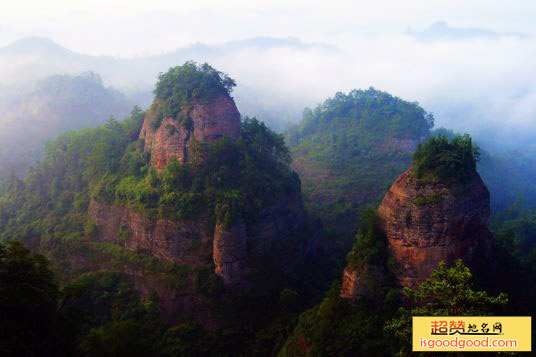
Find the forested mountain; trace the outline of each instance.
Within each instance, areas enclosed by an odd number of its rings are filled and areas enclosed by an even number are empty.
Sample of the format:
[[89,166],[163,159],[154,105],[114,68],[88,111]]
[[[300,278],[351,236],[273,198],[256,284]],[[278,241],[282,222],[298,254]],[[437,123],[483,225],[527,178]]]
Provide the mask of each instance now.
[[490,210],[489,193],[476,171],[477,148],[469,136],[456,136],[451,140],[442,135],[420,144],[409,169],[397,178],[377,209],[370,206],[361,213],[359,225],[352,248],[348,254],[341,283],[334,283],[322,302],[300,315],[296,326],[280,352],[280,356],[328,355],[369,356],[411,355],[412,316],[533,315],[535,305],[528,303],[536,295],[531,283],[534,278],[534,212],[523,211],[518,205],[496,217],[492,226],[496,237],[494,241],[486,225]]
[[38,82],[31,92],[4,97],[0,107],[1,112],[0,123],[3,129],[0,133],[0,176],[15,174],[21,176],[32,163],[41,156],[45,141],[65,131],[97,126],[103,124],[110,116],[123,117],[129,113],[133,105],[124,95],[114,89],[105,87],[99,75],[89,72],[78,75],[57,75],[46,78]]
[[313,109],[305,109],[301,123],[288,130],[285,134],[293,160],[293,166],[300,175],[306,204],[317,216],[321,218],[327,229],[333,232],[334,238],[342,243],[341,254],[345,254],[348,249],[360,209],[369,204],[377,204],[395,177],[405,170],[419,142],[427,138],[434,123],[434,118],[416,103],[411,103],[376,89],[370,88],[366,90],[354,90],[346,94],[338,93]]
[[[449,138],[456,136],[453,131],[443,128],[432,130],[435,118],[417,104],[408,102],[384,92],[371,88],[367,90],[354,90],[346,94],[338,93],[313,109],[305,109],[302,121],[285,132],[293,160],[292,165],[300,175],[306,204],[323,222],[328,230],[333,232],[334,238],[342,242],[341,255],[348,250],[348,239],[355,230],[356,217],[361,209],[370,204],[378,204],[392,181],[406,169],[419,142],[431,136],[443,135]],[[526,207],[533,207],[536,201],[536,174],[531,153],[487,151],[485,147],[480,149],[478,170],[491,193],[491,212],[499,212],[520,199]]]
[[[10,330],[0,330],[0,350],[3,354],[104,356],[129,355],[299,356],[308,355],[404,355],[408,353],[411,315],[485,314],[533,314],[534,289],[518,289],[534,281],[534,212],[518,204],[492,218],[491,234],[486,224],[490,213],[490,193],[476,171],[478,159],[484,173],[495,180],[506,166],[481,151],[468,135],[460,136],[448,131],[431,132],[435,118],[419,106],[373,88],[337,94],[312,110],[306,108],[302,122],[281,136],[255,118],[242,117],[231,95],[236,81],[209,65],[187,62],[159,75],[152,103],[145,112],[136,106],[125,120],[108,119],[103,125],[65,132],[46,144],[43,159],[37,162],[23,179],[9,176],[0,183],[0,312]],[[78,121],[57,121],[55,129],[92,125],[94,116],[123,102],[125,97],[103,86],[98,75],[86,74],[77,77],[57,76],[44,80],[27,100],[44,113],[62,112],[66,118],[81,116]],[[105,103],[80,116],[89,100]],[[524,191],[505,190],[505,202]],[[32,127],[39,128],[38,117],[33,117]],[[478,269],[480,258],[489,271]],[[423,248],[413,243],[430,240]],[[419,251],[417,260],[407,251]]]
[[[188,62],[161,75],[155,90],[155,100],[147,113],[135,108],[129,118],[119,121],[111,119],[103,126],[65,133],[47,144],[44,157],[22,181],[13,177],[3,183],[0,196],[0,238],[2,242],[18,240],[47,257],[61,287],[51,285],[52,296],[46,297],[56,319],[68,318],[53,308],[59,303],[83,315],[70,316],[80,335],[68,346],[81,355],[201,355],[271,354],[281,345],[288,323],[326,287],[329,279],[322,264],[310,264],[321,256],[323,248],[321,233],[302,207],[299,177],[289,168],[290,157],[282,136],[273,132],[256,119],[241,118],[230,95],[235,81],[210,66]],[[42,346],[22,338],[0,347],[8,351],[28,351],[35,354],[42,347],[45,354],[54,354],[56,335],[50,335],[51,343]],[[0,258],[28,260],[31,256],[16,244],[0,249]],[[50,285],[45,258],[32,257],[47,279],[43,282]],[[25,307],[23,298],[21,307],[10,316],[14,325]],[[8,296],[11,304],[26,294]],[[26,284],[22,278],[12,284]],[[37,325],[38,334],[46,333]]]

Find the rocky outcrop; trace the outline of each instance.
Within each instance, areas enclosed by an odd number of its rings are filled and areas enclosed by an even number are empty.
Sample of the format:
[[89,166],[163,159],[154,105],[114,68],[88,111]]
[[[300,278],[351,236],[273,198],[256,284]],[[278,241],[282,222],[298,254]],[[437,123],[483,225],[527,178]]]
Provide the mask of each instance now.
[[247,236],[245,222],[240,218],[230,229],[225,229],[224,224],[217,224],[215,228],[213,243],[213,257],[215,268],[215,273],[221,277],[225,286],[234,286],[244,281],[243,277],[247,264]]
[[341,297],[351,300],[354,300],[361,295],[365,295],[371,297],[379,294],[379,289],[382,285],[385,279],[385,274],[383,268],[372,264],[366,264],[363,268],[359,269],[349,266],[344,269],[341,293]]
[[437,268],[439,261],[443,260],[450,264],[460,257],[468,265],[479,259],[486,259],[490,257],[492,236],[487,227],[487,223],[490,213],[490,197],[489,192],[476,171],[470,180],[449,186],[441,184],[419,184],[413,176],[411,168],[397,178],[385,196],[378,211],[382,221],[382,225],[388,239],[389,252],[395,263],[393,270],[395,278],[400,286],[414,288],[429,276],[433,269]]
[[[168,286],[166,281],[160,281],[158,272],[153,276],[151,271],[137,271],[136,267],[121,263],[120,270],[133,278],[137,289],[142,297],[149,297],[155,292],[158,296],[158,307],[166,321],[175,323],[189,317],[209,327],[222,324],[215,315],[203,294],[212,294],[211,299],[223,292],[232,293],[237,290],[246,291],[266,284],[262,277],[285,273],[299,257],[309,254],[316,249],[320,236],[314,232],[308,235],[301,233],[308,221],[299,191],[292,187],[286,192],[276,191],[260,212],[249,212],[229,227],[211,221],[211,212],[199,213],[199,217],[192,220],[171,221],[166,219],[146,217],[141,213],[127,207],[121,207],[92,200],[87,213],[98,226],[98,239],[119,245],[129,250],[182,264],[179,287]],[[240,136],[240,115],[231,97],[222,93],[208,103],[192,102],[188,109],[183,109],[176,118],[166,117],[160,121],[157,114],[164,104],[157,98],[146,115],[140,134],[146,152],[150,152],[152,165],[158,170],[163,170],[170,161],[176,159],[181,163],[198,163],[204,158],[196,156],[201,145],[225,138],[236,139]],[[211,273],[212,265],[215,273],[221,280]],[[221,282],[225,290],[218,290]]]
[[[236,140],[240,133],[240,115],[232,98],[222,93],[209,103],[193,102],[190,110],[183,109],[178,116],[184,118],[189,118],[190,120],[181,122],[176,118],[165,117],[155,131],[152,124],[157,118],[153,110],[149,111],[145,118],[140,134],[140,139],[145,140],[145,150],[151,153],[151,161],[158,170],[162,170],[174,157],[181,163],[190,161],[190,145],[194,140],[200,143],[208,143],[226,137]],[[159,104],[157,100],[153,105],[157,108]],[[192,123],[185,126],[184,122]]]
[[[88,214],[99,227],[98,239],[116,244],[130,250],[183,264],[214,264],[215,273],[220,276],[226,287],[247,286],[244,276],[249,268],[249,261],[286,242],[305,225],[307,218],[299,193],[289,193],[280,197],[275,204],[263,210],[255,221],[247,222],[241,219],[228,229],[221,224],[216,224],[212,235],[206,220],[184,221],[172,221],[164,219],[151,219],[130,208],[107,204],[94,200],[90,202]],[[299,244],[286,254],[286,259],[291,260],[297,255],[310,254],[319,244],[320,235],[313,235],[305,243]],[[288,263],[281,261],[282,266]]]
[[119,245],[130,250],[183,264],[203,264],[210,263],[210,248],[213,238],[206,233],[206,223],[202,221],[185,221],[175,222],[163,219],[150,219],[129,208],[110,205],[93,200],[89,204],[88,215],[100,226],[98,239]]

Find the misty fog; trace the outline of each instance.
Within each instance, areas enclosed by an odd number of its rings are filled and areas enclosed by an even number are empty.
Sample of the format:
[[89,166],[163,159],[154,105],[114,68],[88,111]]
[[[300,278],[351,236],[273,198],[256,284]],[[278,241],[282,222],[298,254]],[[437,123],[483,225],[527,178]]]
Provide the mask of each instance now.
[[236,80],[238,84],[234,96],[242,113],[263,119],[279,130],[300,119],[303,108],[314,106],[336,92],[372,86],[411,101],[416,101],[436,116],[436,125],[475,135],[481,141],[517,145],[531,144],[530,137],[536,134],[536,70],[533,65],[536,59],[536,43],[533,37],[515,33],[502,34],[491,30],[454,28],[441,22],[421,31],[410,29],[404,32],[384,35],[356,35],[336,34],[330,37],[328,42],[305,42],[297,38],[279,38],[259,37],[213,45],[195,44],[176,49],[170,48],[167,53],[153,56],[124,58],[79,54],[45,38],[25,38],[0,49],[0,92],[2,99],[49,75],[56,74],[75,74],[85,71],[93,71],[102,76],[104,83],[124,93],[135,103],[145,106],[150,102],[152,89],[158,74],[171,66],[190,60],[210,63]]
[[[242,115],[256,116],[279,132],[300,120],[304,108],[315,106],[337,93],[359,88],[374,87],[409,101],[417,102],[436,117],[436,126],[472,134],[486,150],[502,152],[523,148],[526,152],[535,150],[532,138],[536,133],[536,44],[535,29],[529,15],[531,2],[519,2],[517,9],[486,2],[486,7],[456,1],[432,5],[419,0],[411,0],[426,11],[427,17],[420,16],[401,4],[384,1],[366,5],[358,2],[339,2],[327,8],[322,2],[311,2],[306,6],[274,2],[268,11],[262,5],[250,6],[241,1],[230,1],[224,6],[205,3],[174,5],[159,0],[152,6],[139,5],[128,7],[121,0],[93,7],[81,2],[67,4],[61,1],[44,4],[31,2],[32,13],[21,11],[24,2],[5,6],[0,31],[0,121],[4,127],[2,156],[13,158],[13,146],[25,130],[32,133],[29,137],[44,136],[33,143],[23,156],[33,157],[45,140],[64,130],[101,124],[111,115],[124,115],[126,105],[149,106],[153,96],[152,91],[159,73],[190,60],[209,63],[235,79],[237,84],[233,94]],[[53,75],[77,76],[88,71],[101,77],[102,93],[85,102],[83,125],[74,123],[81,118],[56,118],[72,112],[73,108],[61,107],[56,98],[38,93],[39,83]],[[64,119],[64,124],[38,129],[35,125],[30,130],[26,123],[36,123],[36,117],[41,121]],[[73,88],[66,86],[59,98],[68,94],[80,101],[84,94],[84,86]],[[115,95],[125,96],[120,103],[111,104]],[[100,110],[88,110],[92,105]]]

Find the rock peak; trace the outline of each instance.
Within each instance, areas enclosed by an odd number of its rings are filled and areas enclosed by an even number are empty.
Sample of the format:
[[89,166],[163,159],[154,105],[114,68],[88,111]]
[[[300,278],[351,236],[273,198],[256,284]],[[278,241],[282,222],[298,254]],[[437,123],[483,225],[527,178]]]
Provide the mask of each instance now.
[[240,133],[240,114],[232,98],[224,94],[220,94],[208,103],[194,102],[190,110],[184,109],[178,114],[185,117],[189,125],[185,125],[175,118],[170,116],[164,117],[161,121],[159,126],[155,128],[155,121],[158,121],[157,114],[150,110],[145,118],[140,134],[140,138],[145,140],[145,151],[150,152],[152,164],[159,170],[163,170],[174,157],[181,163],[190,161],[191,146],[194,142],[203,143],[209,143],[225,137],[232,139],[237,139]]
[[172,67],[165,73],[160,74],[155,90],[155,98],[146,117],[139,137],[145,140],[145,150],[151,152],[151,161],[158,170],[162,170],[171,160],[175,158],[182,163],[190,161],[194,143],[209,143],[225,137],[236,140],[240,133],[240,115],[230,94],[235,84],[234,80],[205,63],[200,65],[190,61],[181,66]]
[[492,235],[486,226],[490,213],[490,194],[476,171],[471,178],[451,185],[439,183],[420,183],[415,177],[412,166],[405,172],[399,176],[386,194],[378,210],[388,242],[389,251],[395,263],[393,272],[399,286],[414,288],[429,276],[433,269],[437,268],[439,261],[444,260],[448,265],[460,258],[470,265],[477,258],[490,257]]

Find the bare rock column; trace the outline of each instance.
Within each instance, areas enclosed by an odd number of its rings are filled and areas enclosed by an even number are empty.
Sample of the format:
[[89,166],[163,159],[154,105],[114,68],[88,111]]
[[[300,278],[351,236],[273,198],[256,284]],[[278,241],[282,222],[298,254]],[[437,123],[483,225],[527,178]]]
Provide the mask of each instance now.
[[[238,138],[240,134],[240,114],[232,98],[228,95],[220,94],[208,103],[194,102],[190,111],[182,110],[178,116],[187,117],[192,121],[187,127],[176,118],[165,117],[156,130],[151,124],[158,118],[151,110],[146,114],[139,138],[145,140],[145,151],[150,152],[152,164],[159,170],[163,170],[170,161],[175,157],[180,163],[189,162],[188,154],[189,146],[194,139],[201,143],[209,143],[226,137],[233,140]],[[156,106],[163,105],[158,102],[154,102]]]
[[492,236],[487,227],[487,223],[490,213],[490,195],[482,180],[476,172],[470,180],[449,186],[437,183],[419,184],[414,177],[410,168],[397,179],[385,195],[378,212],[382,220],[382,225],[388,239],[388,247],[395,264],[393,272],[400,286],[414,288],[429,276],[433,269],[437,268],[439,261],[443,260],[450,264],[461,258],[468,265],[474,260],[490,257]]

